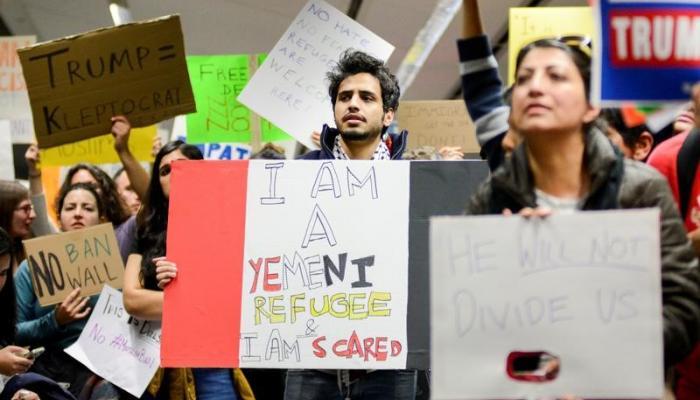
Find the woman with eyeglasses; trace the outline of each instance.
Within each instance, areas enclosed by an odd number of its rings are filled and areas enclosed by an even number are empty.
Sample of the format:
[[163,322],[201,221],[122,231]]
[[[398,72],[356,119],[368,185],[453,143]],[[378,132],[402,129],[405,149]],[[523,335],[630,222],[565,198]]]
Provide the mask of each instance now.
[[587,42],[570,38],[566,40],[542,39],[525,46],[517,55],[515,83],[512,94],[511,124],[522,136],[524,141],[492,176],[483,185],[467,206],[467,214],[502,214],[519,213],[526,217],[545,217],[553,212],[564,213],[593,210],[658,207],[661,211],[661,252],[665,366],[672,366],[688,354],[695,342],[700,318],[700,294],[697,261],[686,236],[668,185],[661,175],[643,163],[626,159],[594,123],[600,110],[590,103],[590,49]]
[[[44,347],[46,351],[37,358],[31,370],[59,382],[66,382],[70,384],[69,391],[77,397],[87,382],[94,375],[85,366],[66,354],[63,350],[75,342],[81,334],[90,313],[97,301],[99,294],[89,297],[81,297],[79,288],[75,289],[57,306],[41,306],[34,290],[34,284],[28,263],[25,259],[20,265],[14,278],[17,303],[17,318],[15,342],[19,345],[33,348]],[[68,232],[94,226],[106,221],[106,210],[101,198],[92,184],[78,183],[61,189],[57,201],[56,208],[61,231]]]
[[[137,217],[138,229],[134,248],[128,259],[125,273],[123,290],[125,307],[128,313],[137,318],[149,320],[158,320],[162,319],[163,301],[163,291],[156,278],[156,269],[175,265],[166,258],[166,238],[170,190],[171,164],[181,160],[200,160],[204,158],[197,147],[176,140],[162,147],[155,158],[148,188],[142,207]],[[198,368],[159,370],[146,391],[156,398],[185,398],[184,394],[195,395],[198,400],[252,398],[247,382],[239,370]]]
[[16,271],[19,262],[25,258],[24,250],[21,241],[32,237],[32,224],[36,216],[31,202],[29,198],[29,191],[23,186],[19,182],[13,181],[0,180],[0,228],[4,229],[9,235],[12,240],[12,272]]

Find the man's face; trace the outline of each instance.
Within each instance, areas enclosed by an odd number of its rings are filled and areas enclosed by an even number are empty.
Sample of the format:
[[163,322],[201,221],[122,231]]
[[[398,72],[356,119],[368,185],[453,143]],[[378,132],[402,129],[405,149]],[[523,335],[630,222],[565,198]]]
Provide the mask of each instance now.
[[393,110],[388,110],[385,114],[383,106],[381,87],[378,79],[369,73],[359,73],[345,78],[339,86],[338,92],[334,109],[334,115],[336,124],[344,141],[371,141],[377,138],[381,133],[383,128],[387,126],[392,122],[394,114]]

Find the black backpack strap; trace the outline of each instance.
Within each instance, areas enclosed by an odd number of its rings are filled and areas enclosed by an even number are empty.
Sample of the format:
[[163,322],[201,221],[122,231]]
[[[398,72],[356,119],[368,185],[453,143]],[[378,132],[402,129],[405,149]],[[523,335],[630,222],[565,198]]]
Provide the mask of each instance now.
[[677,172],[681,216],[684,221],[689,211],[689,206],[692,189],[697,170],[698,164],[700,160],[700,131],[693,129],[684,141],[679,151],[676,162],[677,162],[676,168]]

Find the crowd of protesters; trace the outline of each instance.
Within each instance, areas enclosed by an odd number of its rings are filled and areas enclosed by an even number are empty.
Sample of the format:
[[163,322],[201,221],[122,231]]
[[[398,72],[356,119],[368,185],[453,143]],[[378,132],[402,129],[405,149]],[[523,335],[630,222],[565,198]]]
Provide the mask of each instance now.
[[[475,126],[482,157],[488,160],[492,173],[465,207],[465,214],[518,214],[525,218],[546,218],[553,213],[653,207],[661,209],[660,240],[664,362],[669,384],[678,400],[700,399],[700,348],[697,344],[700,315],[700,282],[697,263],[700,252],[700,131],[700,85],[696,85],[688,104],[672,124],[672,135],[662,142],[646,124],[645,115],[633,106],[602,110],[590,102],[592,45],[589,38],[572,36],[537,40],[520,49],[516,59],[514,85],[504,88],[489,40],[484,33],[476,0],[464,0],[464,32],[457,42],[464,99]],[[55,201],[56,222],[51,221],[41,179],[39,148],[32,144],[25,155],[29,173],[29,189],[15,181],[0,181],[0,371],[2,375],[0,399],[132,399],[130,395],[97,375],[62,351],[77,340],[97,300],[97,296],[84,297],[78,287],[57,306],[41,306],[35,294],[22,243],[25,239],[81,229],[105,222],[113,224],[125,270],[123,288],[125,310],[138,319],[161,320],[164,288],[177,277],[177,265],[166,257],[171,164],[180,160],[198,160],[204,157],[197,147],[178,141],[154,146],[155,159],[149,174],[129,151],[130,122],[123,116],[114,116],[112,132],[122,167],[112,178],[98,166],[80,163],[69,168]],[[312,137],[321,147],[300,157],[311,160],[462,160],[460,148],[406,150],[408,132],[389,133],[401,97],[398,82],[382,61],[359,51],[347,50],[327,77],[336,129],[327,125]],[[203,368],[159,369],[141,399],[253,399],[412,399],[429,394],[429,384],[420,384],[416,370],[250,370]],[[284,159],[284,150],[270,143],[252,158]],[[44,348],[40,356],[28,349]]]

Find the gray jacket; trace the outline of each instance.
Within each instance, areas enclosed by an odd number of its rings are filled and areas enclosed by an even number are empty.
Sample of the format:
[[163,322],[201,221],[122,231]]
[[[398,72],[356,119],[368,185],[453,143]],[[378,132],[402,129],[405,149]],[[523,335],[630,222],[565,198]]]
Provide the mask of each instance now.
[[[626,159],[599,130],[593,129],[586,137],[584,161],[591,178],[591,190],[581,203],[583,210],[621,209],[659,207],[661,212],[661,252],[665,366],[671,366],[683,359],[692,349],[697,338],[700,321],[700,273],[697,267],[698,261],[691,247],[667,182],[663,176],[646,164]],[[506,207],[515,213],[525,207],[536,207],[533,176],[528,165],[527,155],[524,146],[520,146],[513,154],[481,187],[468,203],[466,214],[500,214]]]

